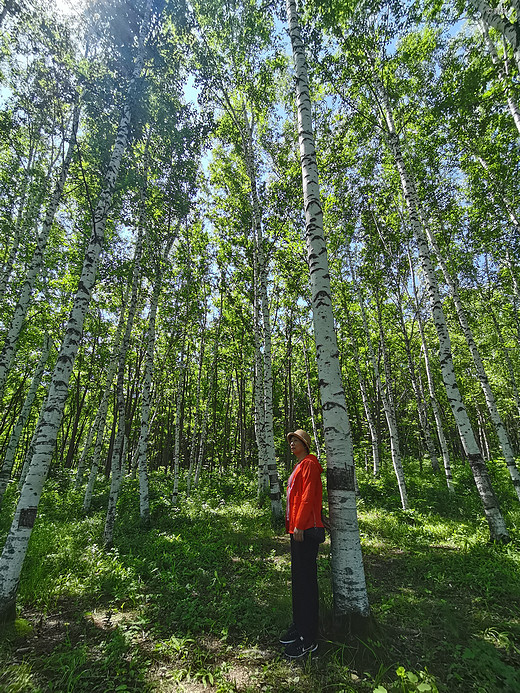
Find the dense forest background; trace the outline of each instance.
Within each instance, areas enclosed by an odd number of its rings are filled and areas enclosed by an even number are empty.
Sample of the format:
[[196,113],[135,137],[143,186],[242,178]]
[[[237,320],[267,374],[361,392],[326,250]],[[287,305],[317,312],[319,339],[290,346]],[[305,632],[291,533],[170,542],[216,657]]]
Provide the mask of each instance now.
[[[0,11],[0,490],[4,550],[0,562],[0,616],[12,622],[18,595],[26,607],[51,603],[58,566],[35,573],[35,555],[46,556],[62,532],[72,532],[110,561],[118,550],[130,556],[169,516],[174,531],[204,526],[201,508],[242,518],[251,534],[262,533],[266,552],[283,516],[283,486],[293,466],[285,435],[299,427],[308,430],[327,474],[332,530],[332,593],[324,598],[334,616],[367,615],[369,602],[378,620],[394,607],[391,598],[382,609],[372,572],[382,567],[366,560],[368,596],[359,546],[370,555],[379,502],[402,529],[392,525],[393,552],[413,547],[410,529],[444,514],[449,539],[474,546],[508,574],[496,576],[514,606],[520,595],[510,584],[517,555],[520,489],[520,308],[519,133],[520,7],[517,2],[400,2],[313,0],[301,5],[250,1],[105,0],[81,3],[5,0]],[[419,657],[412,662],[419,675],[400,668],[396,685],[411,690],[517,690],[518,624],[502,613],[498,655],[457,644],[467,661],[488,656],[494,679],[491,683],[457,670],[450,682],[430,676]],[[226,569],[215,564],[212,590],[220,590]],[[336,381],[323,354],[327,343],[339,373]],[[322,672],[304,690],[332,686]],[[341,425],[330,418],[339,406],[349,418]],[[335,321],[329,329],[320,310],[330,306]],[[48,690],[75,690],[74,684],[54,683]],[[318,270],[329,284],[320,289],[313,278]],[[136,584],[130,590],[134,610],[140,605]],[[215,621],[182,628],[214,630]],[[287,678],[272,690],[293,690]],[[384,671],[367,685],[384,684]],[[196,685],[214,685],[212,673]],[[336,433],[345,437],[339,456]],[[355,583],[360,599],[347,596]],[[371,649],[382,644],[372,632]]]

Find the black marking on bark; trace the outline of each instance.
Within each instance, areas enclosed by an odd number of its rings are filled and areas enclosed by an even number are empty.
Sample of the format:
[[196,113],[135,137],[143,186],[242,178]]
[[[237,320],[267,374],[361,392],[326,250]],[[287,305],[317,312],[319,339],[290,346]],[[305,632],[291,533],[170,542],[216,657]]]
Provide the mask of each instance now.
[[336,468],[327,468],[327,488],[330,490],[338,490],[353,491],[355,490],[354,477],[354,470],[353,466],[348,466],[350,467],[340,469]]
[[337,408],[339,408],[346,411],[346,407],[340,402],[336,402],[330,401],[322,405],[323,409],[328,411]]
[[36,519],[37,511],[37,507],[30,507],[21,509],[19,517],[18,528],[33,528]]

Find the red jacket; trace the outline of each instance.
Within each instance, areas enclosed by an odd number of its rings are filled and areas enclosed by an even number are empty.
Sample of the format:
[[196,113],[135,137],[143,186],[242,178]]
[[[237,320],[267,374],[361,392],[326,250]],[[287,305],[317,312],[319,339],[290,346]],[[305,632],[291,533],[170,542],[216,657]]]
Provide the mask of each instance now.
[[292,534],[295,528],[303,530],[316,526],[324,527],[321,519],[322,499],[322,487],[321,474],[323,470],[316,456],[308,453],[295,467],[288,483],[287,496],[286,531]]

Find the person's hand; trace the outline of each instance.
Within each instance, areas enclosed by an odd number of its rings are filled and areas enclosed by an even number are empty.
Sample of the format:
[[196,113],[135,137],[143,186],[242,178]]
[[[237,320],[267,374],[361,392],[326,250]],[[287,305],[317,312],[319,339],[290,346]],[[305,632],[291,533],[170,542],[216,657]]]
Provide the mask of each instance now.
[[295,528],[293,533],[293,537],[295,541],[299,542],[303,542],[304,540],[304,531],[297,528]]
[[322,511],[321,515],[321,519],[324,527],[326,530],[330,532],[330,521],[327,515]]

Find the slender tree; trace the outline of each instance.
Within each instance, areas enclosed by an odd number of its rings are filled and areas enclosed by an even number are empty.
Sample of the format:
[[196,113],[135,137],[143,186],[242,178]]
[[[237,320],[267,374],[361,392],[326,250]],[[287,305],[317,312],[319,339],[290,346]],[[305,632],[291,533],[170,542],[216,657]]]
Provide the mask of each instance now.
[[301,37],[295,0],[287,0],[286,6],[289,30],[295,65],[298,134],[302,172],[306,229],[305,233],[312,297],[312,307],[327,459],[327,482],[331,528],[332,576],[335,612],[339,615],[353,615],[367,618],[370,612],[360,545],[355,496],[354,465],[351,431],[342,382],[332,307],[327,251],[323,230],[323,219],[311,112],[311,105],[305,49]]

